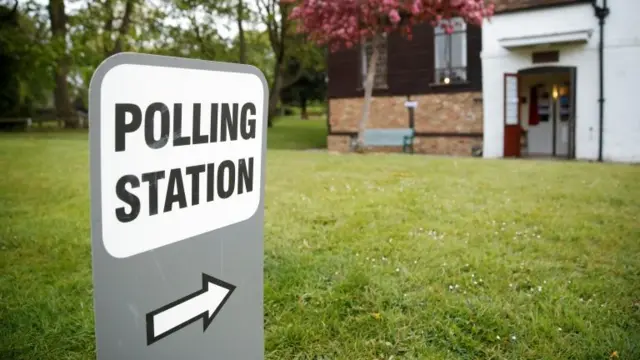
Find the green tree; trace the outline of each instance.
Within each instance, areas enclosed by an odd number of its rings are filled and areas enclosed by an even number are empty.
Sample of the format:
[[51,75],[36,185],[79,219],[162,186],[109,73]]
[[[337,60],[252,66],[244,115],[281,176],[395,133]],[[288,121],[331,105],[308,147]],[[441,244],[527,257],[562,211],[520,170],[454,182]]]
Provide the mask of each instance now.
[[20,29],[18,7],[17,1],[14,6],[10,7],[0,3],[0,62],[2,65],[0,72],[0,116],[10,116],[19,113],[21,104],[20,93],[20,83],[17,69],[19,66],[19,51],[16,47],[17,43],[14,42],[14,37],[20,33]]
[[274,58],[270,87],[269,112],[269,126],[273,126],[273,121],[281,96],[281,92],[297,82],[303,76],[307,70],[317,70],[324,66],[324,60],[323,49],[314,44],[307,41],[304,36],[296,32],[297,23],[289,18],[293,7],[293,3],[276,0],[256,0],[259,10],[259,18],[266,27]]
[[33,8],[32,4],[26,4],[22,7],[16,2],[10,5],[0,4],[0,65],[0,116],[27,116],[33,112],[33,107],[46,102],[53,89],[53,78],[55,57],[49,42],[49,36],[48,19],[39,17],[38,8]]
[[64,0],[50,0],[48,5],[51,33],[52,36],[51,41],[56,57],[56,65],[54,73],[55,88],[54,91],[54,101],[57,119],[63,119],[65,127],[72,128],[78,127],[76,119],[73,115],[73,111],[70,100],[69,93],[68,75],[70,71],[71,61],[70,57],[67,51],[67,17]]
[[[272,79],[273,73],[273,69],[275,61],[267,32],[256,30],[245,30],[244,34],[246,50],[245,60],[243,63],[252,65],[260,69],[264,74],[267,79]],[[240,35],[238,34],[232,41],[230,50],[232,59],[238,59],[242,57],[241,52],[242,52]]]

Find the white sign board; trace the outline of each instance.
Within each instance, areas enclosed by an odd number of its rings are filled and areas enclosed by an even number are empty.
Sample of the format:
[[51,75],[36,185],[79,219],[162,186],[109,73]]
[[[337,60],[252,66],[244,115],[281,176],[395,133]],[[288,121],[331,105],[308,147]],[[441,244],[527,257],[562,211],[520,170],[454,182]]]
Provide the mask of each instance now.
[[123,64],[111,69],[102,81],[101,102],[114,105],[103,108],[101,116],[107,119],[115,119],[114,126],[106,126],[101,133],[102,183],[104,188],[114,190],[102,192],[102,218],[105,249],[113,256],[120,258],[131,256],[246,220],[252,216],[258,208],[261,190],[253,184],[260,184],[261,152],[262,146],[262,128],[255,122],[263,116],[260,104],[265,95],[260,78],[252,74],[148,66],[133,64]]

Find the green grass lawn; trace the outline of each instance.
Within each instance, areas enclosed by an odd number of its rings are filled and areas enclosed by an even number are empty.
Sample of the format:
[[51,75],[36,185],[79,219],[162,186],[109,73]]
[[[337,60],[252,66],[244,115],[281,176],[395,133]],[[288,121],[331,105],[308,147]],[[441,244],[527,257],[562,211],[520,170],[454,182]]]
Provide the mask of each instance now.
[[274,121],[274,127],[268,132],[268,145],[269,149],[288,150],[296,150],[309,149],[326,148],[327,144],[326,138],[327,136],[327,129],[326,118],[316,117],[309,120],[301,120],[295,115],[290,117],[284,117]]
[[[287,120],[276,123],[269,136],[265,237],[265,294],[266,358],[270,360],[295,359],[514,359],[608,359],[615,350],[621,359],[640,360],[640,167],[624,165],[526,161],[438,158],[404,155],[344,155],[286,150],[323,146],[325,133],[323,122]],[[61,133],[0,135],[0,360],[94,359],[91,269],[90,259],[87,134]]]

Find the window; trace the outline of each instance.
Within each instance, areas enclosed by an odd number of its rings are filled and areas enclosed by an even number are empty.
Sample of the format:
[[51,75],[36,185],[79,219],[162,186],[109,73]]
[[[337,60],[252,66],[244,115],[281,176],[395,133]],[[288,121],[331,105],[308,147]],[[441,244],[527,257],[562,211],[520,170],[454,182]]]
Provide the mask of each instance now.
[[[374,89],[383,88],[387,88],[387,39],[385,35],[379,43],[378,53],[379,53],[374,81]],[[369,63],[373,50],[371,39],[370,40],[363,43],[361,47],[361,74],[360,79],[361,87],[364,88]]]
[[452,18],[449,22],[453,27],[453,33],[447,34],[441,24],[434,28],[435,77],[435,83],[440,84],[448,84],[463,83],[467,81],[467,44],[466,23],[460,18]]

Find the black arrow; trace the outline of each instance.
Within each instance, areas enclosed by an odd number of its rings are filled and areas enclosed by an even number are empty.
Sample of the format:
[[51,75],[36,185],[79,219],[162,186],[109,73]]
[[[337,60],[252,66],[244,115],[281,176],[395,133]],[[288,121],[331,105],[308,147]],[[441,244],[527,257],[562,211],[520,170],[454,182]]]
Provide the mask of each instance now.
[[147,345],[150,345],[201,319],[203,320],[203,331],[206,331],[214,319],[233,292],[237,288],[233,285],[203,273],[202,276],[202,289],[188,295],[149,313],[146,315],[147,335]]

